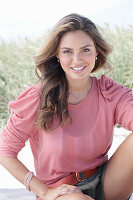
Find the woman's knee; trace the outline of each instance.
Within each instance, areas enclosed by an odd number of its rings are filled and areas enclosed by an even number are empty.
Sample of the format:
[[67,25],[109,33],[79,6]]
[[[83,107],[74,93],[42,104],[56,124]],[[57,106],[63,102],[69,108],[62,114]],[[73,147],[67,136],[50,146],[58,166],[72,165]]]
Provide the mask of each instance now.
[[104,180],[104,190],[106,199],[125,199],[132,193],[133,189],[133,153],[132,155],[133,148],[133,134],[132,134],[128,136],[124,141],[118,148],[114,154],[109,161],[106,170]]
[[64,195],[57,198],[56,200],[94,200],[92,198],[86,195],[78,193],[74,193],[72,194]]

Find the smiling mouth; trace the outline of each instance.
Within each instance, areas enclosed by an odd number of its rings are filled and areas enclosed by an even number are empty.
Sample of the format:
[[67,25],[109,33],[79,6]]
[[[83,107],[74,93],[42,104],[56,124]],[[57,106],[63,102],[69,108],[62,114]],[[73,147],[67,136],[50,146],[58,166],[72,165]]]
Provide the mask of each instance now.
[[71,67],[71,69],[73,69],[75,71],[81,71],[87,66],[82,66],[84,67]]

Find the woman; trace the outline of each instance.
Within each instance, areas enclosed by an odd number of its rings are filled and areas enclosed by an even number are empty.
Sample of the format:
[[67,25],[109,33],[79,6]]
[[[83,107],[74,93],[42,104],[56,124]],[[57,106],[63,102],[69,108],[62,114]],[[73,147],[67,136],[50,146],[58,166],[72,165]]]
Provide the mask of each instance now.
[[[113,128],[117,123],[133,132],[133,97],[131,89],[126,88],[105,76],[103,76],[99,79],[90,76],[91,73],[108,66],[107,57],[111,51],[111,47],[102,38],[93,22],[86,18],[77,14],[70,14],[59,21],[52,31],[49,37],[39,53],[35,58],[36,68],[36,72],[38,76],[38,69],[41,73],[40,79],[41,83],[30,87],[21,95],[15,101],[10,103],[11,113],[10,119],[1,134],[0,155],[0,163],[17,179],[26,186],[26,188],[36,194],[38,200],[91,200],[92,198],[98,200],[123,200],[128,199],[133,190],[133,155],[132,151],[133,141],[133,135],[128,136],[108,162],[107,154],[112,142],[113,134]],[[18,152],[24,147],[25,143],[29,138],[34,158],[36,176],[25,167],[17,158]]]

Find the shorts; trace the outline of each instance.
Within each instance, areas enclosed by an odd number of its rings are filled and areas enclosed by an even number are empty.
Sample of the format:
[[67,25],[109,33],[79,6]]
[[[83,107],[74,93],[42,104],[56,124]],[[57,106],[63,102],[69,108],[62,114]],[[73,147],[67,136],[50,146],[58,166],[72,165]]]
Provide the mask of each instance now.
[[99,166],[97,171],[91,176],[86,180],[78,183],[74,186],[76,186],[85,194],[91,197],[96,200],[105,200],[104,191],[104,177],[107,164],[107,163],[106,161],[103,165]]
[[[79,187],[83,193],[91,197],[96,200],[105,200],[104,191],[104,178],[107,165],[108,161],[106,161],[103,165],[99,166],[97,171],[91,176],[86,180],[82,182],[77,183],[75,186]],[[129,197],[127,200],[128,200],[131,198]]]

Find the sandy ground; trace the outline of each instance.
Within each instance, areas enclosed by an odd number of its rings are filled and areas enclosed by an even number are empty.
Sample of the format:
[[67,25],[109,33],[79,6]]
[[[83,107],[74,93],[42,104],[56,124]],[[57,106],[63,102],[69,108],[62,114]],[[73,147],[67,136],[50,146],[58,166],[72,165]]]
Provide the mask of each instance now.
[[0,200],[36,200],[35,195],[33,193],[29,192],[24,189],[0,189]]
[[[0,167],[0,200],[9,200],[7,199],[14,200],[34,200],[35,198],[34,194],[25,190],[24,186],[11,176],[9,172],[7,172],[1,165]],[[112,146],[109,152],[109,157],[113,154],[118,147],[123,141],[125,138],[130,132],[122,128],[115,128],[114,131],[114,138]],[[30,148],[29,143],[27,143],[25,147],[19,154],[19,158],[27,167],[30,171],[34,171],[33,157]],[[129,199],[133,200],[133,196]]]

